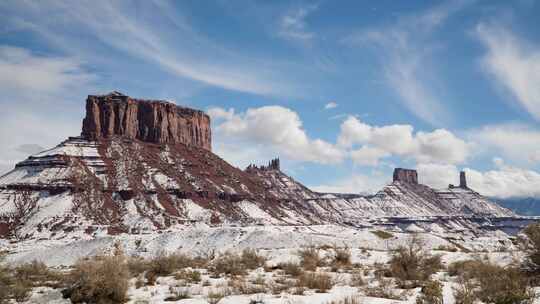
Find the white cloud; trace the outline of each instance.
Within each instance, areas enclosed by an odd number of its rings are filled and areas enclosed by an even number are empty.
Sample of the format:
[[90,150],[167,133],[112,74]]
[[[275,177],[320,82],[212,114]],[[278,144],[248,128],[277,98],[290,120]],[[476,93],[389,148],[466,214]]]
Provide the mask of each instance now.
[[329,109],[333,109],[337,107],[339,105],[335,102],[331,101],[332,102],[327,103],[324,108],[328,110]]
[[419,163],[416,168],[418,172],[418,177],[420,183],[428,185],[432,187],[440,189],[445,188],[450,184],[459,185],[459,173],[458,168],[454,165],[445,164],[423,163]]
[[470,140],[476,143],[477,150],[482,153],[501,154],[505,159],[521,165],[530,165],[540,162],[540,130],[532,126],[519,123],[508,123],[506,124],[490,125],[477,129],[471,130],[467,133]]
[[194,81],[199,84],[209,85],[231,90],[263,95],[293,96],[296,91],[293,87],[303,86],[297,82],[295,86],[292,80],[280,71],[302,74],[306,70],[304,66],[274,58],[270,61],[264,58],[251,56],[240,48],[230,47],[218,44],[193,27],[168,1],[144,1],[135,5],[129,2],[117,1],[68,2],[54,1],[50,3],[18,1],[0,2],[0,15],[6,22],[16,24],[18,30],[26,30],[33,31],[50,43],[67,51],[93,60],[102,62],[107,60],[95,55],[105,52],[116,58],[128,55],[125,60],[142,60],[150,63],[174,76]]
[[382,158],[393,155],[413,158],[420,162],[431,162],[456,164],[463,163],[467,158],[469,154],[469,144],[452,133],[443,129],[438,129],[431,132],[420,132],[414,133],[412,125],[404,125],[372,126],[362,122],[356,117],[350,116],[342,123],[338,143],[341,146],[350,148],[356,145],[361,145],[360,149],[351,151],[351,157],[356,163],[364,165],[377,165],[380,158]]
[[19,96],[32,94],[36,97],[42,94],[48,94],[70,89],[81,83],[89,82],[95,78],[83,70],[81,62],[71,58],[36,56],[26,49],[4,45],[0,47],[0,88],[3,94],[15,95]]
[[[12,169],[16,163],[42,147],[48,148],[57,144],[68,136],[80,133],[80,121],[78,117],[83,109],[82,105],[83,97],[71,91],[78,92],[90,86],[97,77],[85,71],[81,63],[73,58],[61,57],[49,57],[34,54],[26,49],[7,46],[0,46],[0,104],[5,105],[0,113],[0,174]],[[72,110],[67,105],[74,100],[81,103]],[[57,113],[62,113],[61,118]]]
[[302,127],[302,123],[297,113],[287,108],[279,106],[266,106],[258,108],[250,108],[244,113],[236,113],[231,109],[227,111],[220,108],[212,108],[207,111],[213,120],[215,133],[223,140],[235,141],[240,145],[255,145],[260,149],[265,151],[272,150],[276,154],[285,156],[293,160],[323,163],[340,163],[344,157],[344,153],[336,146],[320,139],[313,139],[309,138]]
[[512,93],[518,103],[533,116],[536,120],[540,120],[540,46],[536,45],[532,45],[528,42],[516,36],[508,30],[498,26],[481,23],[477,26],[476,30],[477,36],[487,49],[487,52],[482,61],[485,71],[492,75],[494,79]]
[[289,11],[280,18],[278,26],[279,27],[278,34],[281,37],[288,40],[307,42],[314,38],[314,33],[308,30],[306,23],[306,19],[313,11],[317,9],[317,6],[306,6],[304,7],[300,7]]
[[431,88],[437,86],[436,72],[432,70],[435,65],[431,60],[433,51],[436,47],[432,35],[435,29],[443,24],[445,20],[465,5],[467,1],[454,1],[442,5],[436,6],[422,13],[409,16],[399,19],[396,23],[384,28],[364,30],[349,37],[346,42],[350,44],[365,47],[374,47],[379,58],[383,73],[390,89],[394,90],[406,108],[419,118],[433,125],[439,125],[448,119],[450,112],[444,105],[441,94]]
[[[489,170],[484,172],[468,168],[463,169],[466,173],[468,186],[483,195],[487,196],[500,198],[517,197],[540,197],[540,173],[532,170],[524,169],[505,165],[503,161],[499,158],[495,158],[494,163],[497,169]],[[441,188],[446,187],[449,183],[458,184],[459,177],[458,169],[453,165],[425,164],[420,164],[417,166],[420,182],[424,183],[437,188]]]

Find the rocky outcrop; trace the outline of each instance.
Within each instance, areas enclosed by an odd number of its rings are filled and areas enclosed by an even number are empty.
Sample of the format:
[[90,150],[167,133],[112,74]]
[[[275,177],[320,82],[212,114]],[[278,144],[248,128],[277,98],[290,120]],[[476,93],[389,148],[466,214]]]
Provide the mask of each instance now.
[[210,119],[208,115],[201,111],[178,106],[172,103],[164,101],[135,99],[117,92],[113,92],[106,95],[89,95],[86,102],[86,116],[83,121],[82,136],[87,139],[94,140],[119,136],[131,139],[137,139],[145,142],[160,143],[180,143],[211,150],[211,138]]
[[418,175],[416,170],[399,168],[395,168],[394,171],[393,176],[393,180],[394,182],[398,181],[406,183],[414,184],[418,184]]
[[255,172],[260,170],[261,171],[269,171],[271,170],[280,171],[280,162],[279,158],[276,158],[269,161],[267,166],[261,165],[262,166],[257,166],[253,164],[251,164],[246,168],[246,172]]
[[462,188],[467,189],[468,187],[467,188],[466,173],[463,171],[461,171],[460,174],[460,182],[459,187]]

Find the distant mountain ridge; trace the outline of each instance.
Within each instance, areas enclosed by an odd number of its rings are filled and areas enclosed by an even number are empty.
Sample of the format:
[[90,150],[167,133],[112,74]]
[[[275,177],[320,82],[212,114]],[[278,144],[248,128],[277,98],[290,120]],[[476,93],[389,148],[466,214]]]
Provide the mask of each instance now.
[[[514,212],[500,206],[467,187],[464,173],[459,186],[438,191],[419,183],[416,170],[395,169],[393,182],[372,196],[316,193],[280,171],[279,159],[273,160],[266,166],[250,166],[244,170],[237,169],[212,152],[208,117],[200,111],[177,107],[171,103],[134,99],[117,92],[106,95],[89,96],[87,100],[87,112],[81,136],[69,138],[56,147],[34,155],[16,165],[15,169],[0,177],[0,237],[23,239],[85,238],[122,233],[149,233],[180,228],[186,225],[220,226],[225,225],[307,225],[318,224],[365,225],[370,221],[380,218],[407,217],[514,217]],[[449,224],[447,229],[454,229],[455,224]]]
[[517,214],[525,216],[540,216],[540,198],[528,197],[521,198],[517,197],[518,198],[505,198],[507,199],[493,198],[492,200],[497,202],[500,205],[506,208],[511,210]]

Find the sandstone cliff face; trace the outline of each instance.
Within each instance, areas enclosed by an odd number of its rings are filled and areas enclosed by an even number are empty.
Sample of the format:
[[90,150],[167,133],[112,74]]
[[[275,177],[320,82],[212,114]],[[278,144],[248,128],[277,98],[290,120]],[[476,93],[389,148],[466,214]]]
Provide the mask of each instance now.
[[393,177],[393,181],[398,181],[413,184],[418,184],[418,175],[416,170],[406,169],[401,168],[397,168],[394,170]]
[[114,136],[120,136],[132,139],[136,139],[147,142],[160,143],[180,143],[203,148],[211,151],[211,139],[210,118],[204,112],[188,108],[180,107],[174,104],[162,101],[134,99],[117,92],[106,95],[98,96],[89,95],[86,104],[86,116],[83,121],[82,136],[88,139],[95,140],[102,138],[110,138]]

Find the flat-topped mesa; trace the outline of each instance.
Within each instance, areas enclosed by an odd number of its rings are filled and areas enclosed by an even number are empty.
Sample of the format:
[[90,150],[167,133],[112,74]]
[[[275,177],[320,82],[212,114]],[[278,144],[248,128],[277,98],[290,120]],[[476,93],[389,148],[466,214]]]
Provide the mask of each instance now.
[[91,140],[95,140],[117,136],[155,143],[180,143],[199,147],[211,151],[211,136],[210,117],[202,111],[178,106],[168,101],[135,99],[117,92],[113,92],[106,95],[89,95],[86,102],[86,116],[83,121],[81,136]]
[[393,181],[396,182],[396,181],[413,184],[418,184],[418,175],[416,170],[400,168],[395,168],[394,170],[393,177]]

